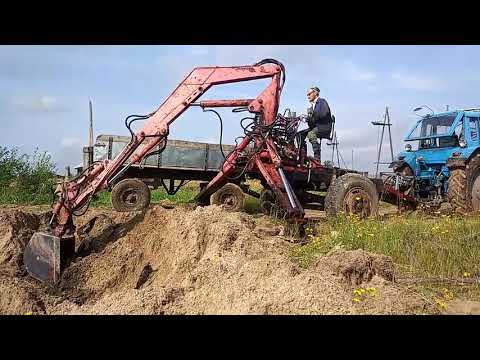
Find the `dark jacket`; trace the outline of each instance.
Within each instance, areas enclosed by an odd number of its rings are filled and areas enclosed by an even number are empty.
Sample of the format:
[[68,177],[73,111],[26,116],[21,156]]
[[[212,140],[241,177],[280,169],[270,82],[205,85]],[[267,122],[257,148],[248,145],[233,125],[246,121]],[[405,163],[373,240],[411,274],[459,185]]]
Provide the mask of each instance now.
[[317,127],[318,132],[323,133],[329,134],[331,129],[333,120],[332,118],[331,111],[328,104],[326,100],[322,98],[319,98],[316,103],[314,108],[309,115],[308,120],[308,124],[310,129]]

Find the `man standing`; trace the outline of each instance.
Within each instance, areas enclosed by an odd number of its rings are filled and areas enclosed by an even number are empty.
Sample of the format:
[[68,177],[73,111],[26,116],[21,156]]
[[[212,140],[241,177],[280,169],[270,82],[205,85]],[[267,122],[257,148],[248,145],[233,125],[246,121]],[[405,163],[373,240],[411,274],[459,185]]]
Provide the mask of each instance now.
[[321,161],[321,138],[330,138],[333,120],[329,106],[326,100],[320,97],[320,91],[318,87],[311,87],[307,93],[307,97],[312,106],[308,110],[307,122],[309,129],[307,137],[312,145],[315,160]]

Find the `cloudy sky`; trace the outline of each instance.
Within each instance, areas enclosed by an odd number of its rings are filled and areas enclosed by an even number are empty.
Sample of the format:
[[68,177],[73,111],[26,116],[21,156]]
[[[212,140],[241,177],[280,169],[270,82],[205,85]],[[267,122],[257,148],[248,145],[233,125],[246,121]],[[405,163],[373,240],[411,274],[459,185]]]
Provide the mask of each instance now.
[[[102,134],[128,135],[123,119],[130,114],[145,114],[154,111],[195,66],[217,66],[248,65],[265,58],[276,58],[286,66],[286,81],[280,106],[282,112],[287,107],[298,113],[305,113],[307,108],[306,91],[309,86],[318,86],[334,112],[341,153],[347,164],[351,166],[351,151],[354,150],[354,168],[374,172],[379,128],[371,126],[371,121],[380,121],[388,105],[393,125],[394,152],[403,149],[402,137],[417,118],[411,109],[425,104],[437,111],[445,110],[447,104],[452,108],[479,107],[480,73],[477,66],[480,46],[313,46],[157,46],[0,46],[0,145],[19,148],[28,154],[36,148],[51,153],[60,174],[66,165],[75,165],[81,162],[82,148],[88,141],[89,98],[93,103],[95,136]],[[191,108],[171,126],[170,138],[218,143],[219,121],[210,113],[205,114],[198,108]],[[210,89],[201,99],[253,98],[267,85],[268,80],[226,85]],[[238,123],[242,114],[232,114],[230,110],[223,110],[224,126],[224,142],[233,143],[233,139],[243,133]],[[323,158],[331,158],[331,148],[323,144]],[[386,147],[382,160],[387,160],[390,155]]]

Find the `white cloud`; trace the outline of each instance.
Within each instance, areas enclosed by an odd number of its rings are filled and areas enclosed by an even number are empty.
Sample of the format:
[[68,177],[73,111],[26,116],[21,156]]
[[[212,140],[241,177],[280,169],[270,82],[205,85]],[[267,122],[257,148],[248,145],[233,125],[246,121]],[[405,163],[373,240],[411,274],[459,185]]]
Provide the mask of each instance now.
[[81,140],[79,138],[69,137],[65,137],[61,139],[61,146],[64,147],[73,147],[78,146],[81,144]]
[[439,80],[431,78],[412,75],[408,75],[397,72],[391,75],[391,77],[400,87],[411,90],[428,91],[437,89],[442,86]]
[[57,97],[46,95],[40,95],[42,96],[24,97],[19,97],[13,98],[12,102],[17,110],[21,110],[37,112],[45,112],[60,111],[63,109],[59,106]]

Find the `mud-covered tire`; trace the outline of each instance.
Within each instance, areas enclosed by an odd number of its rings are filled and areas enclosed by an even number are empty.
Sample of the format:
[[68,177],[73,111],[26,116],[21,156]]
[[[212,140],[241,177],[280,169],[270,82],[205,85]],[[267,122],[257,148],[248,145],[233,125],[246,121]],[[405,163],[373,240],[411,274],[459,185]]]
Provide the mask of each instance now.
[[[409,165],[404,165],[400,167],[394,172],[403,176],[414,176],[414,175],[413,171]],[[404,210],[415,210],[417,209],[417,205],[418,203],[413,204],[408,202],[401,202],[401,208]]]
[[245,200],[245,196],[242,189],[237,185],[232,183],[228,183],[211,195],[210,202],[212,205],[216,205],[223,206],[224,209],[231,212],[242,211],[244,208]]
[[480,211],[480,152],[470,159],[465,167],[461,167],[461,166],[450,168],[450,173],[448,181],[448,199],[455,212],[465,214],[474,211]]
[[471,208],[468,201],[467,192],[467,179],[466,168],[459,167],[461,168],[456,168],[450,169],[450,172],[448,180],[448,190],[447,194],[448,200],[454,211],[461,214],[465,214],[469,212]]
[[470,201],[471,211],[477,212],[480,211],[480,153],[474,156],[469,162],[467,166],[468,193],[468,198]]
[[358,215],[363,218],[378,215],[378,195],[375,184],[366,177],[359,174],[346,174],[333,181],[328,190],[325,199],[325,209],[327,216],[337,216],[343,213],[347,215],[354,214]]
[[123,212],[141,211],[145,209],[149,206],[151,199],[151,193],[149,188],[143,181],[136,179],[124,179],[117,183],[113,188],[111,194],[111,202],[113,207],[116,211]]
[[398,173],[399,173],[404,176],[413,176],[413,172],[409,165],[404,165],[402,166],[395,171]]

